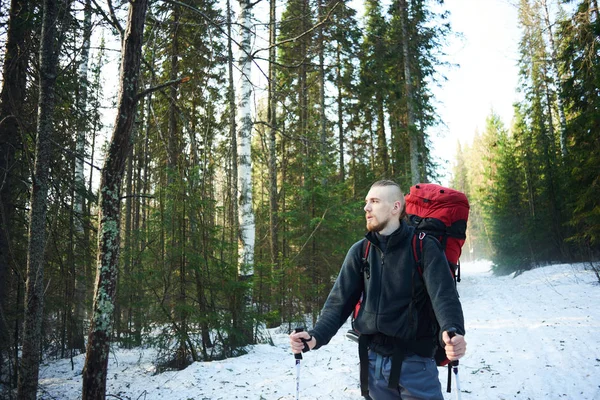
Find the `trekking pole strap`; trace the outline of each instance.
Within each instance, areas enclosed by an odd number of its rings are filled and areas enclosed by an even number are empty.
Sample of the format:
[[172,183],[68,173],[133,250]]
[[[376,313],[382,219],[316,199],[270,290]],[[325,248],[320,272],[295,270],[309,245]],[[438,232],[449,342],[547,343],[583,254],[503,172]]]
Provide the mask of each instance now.
[[359,351],[360,373],[360,380],[361,394],[364,398],[369,396],[368,382],[369,364],[368,356],[369,335],[359,335]]

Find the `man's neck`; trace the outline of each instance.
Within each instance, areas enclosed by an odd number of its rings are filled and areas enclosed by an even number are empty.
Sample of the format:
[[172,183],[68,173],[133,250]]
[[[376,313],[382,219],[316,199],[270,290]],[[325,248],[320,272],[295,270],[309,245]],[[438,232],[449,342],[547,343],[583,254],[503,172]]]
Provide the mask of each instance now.
[[400,221],[398,220],[396,221],[390,221],[384,229],[379,232],[380,235],[384,236],[388,236],[390,235],[397,230],[400,226]]

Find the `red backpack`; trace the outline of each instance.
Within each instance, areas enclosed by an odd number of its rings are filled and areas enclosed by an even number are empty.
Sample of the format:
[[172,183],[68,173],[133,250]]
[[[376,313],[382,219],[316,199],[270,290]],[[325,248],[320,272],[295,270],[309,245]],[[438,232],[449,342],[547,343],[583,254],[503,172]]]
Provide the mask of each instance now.
[[466,232],[469,210],[469,203],[465,194],[456,190],[429,183],[413,185],[405,197],[407,218],[410,225],[414,226],[417,232],[423,232],[437,238],[441,243],[456,281],[460,283],[460,271],[459,260],[466,237]]

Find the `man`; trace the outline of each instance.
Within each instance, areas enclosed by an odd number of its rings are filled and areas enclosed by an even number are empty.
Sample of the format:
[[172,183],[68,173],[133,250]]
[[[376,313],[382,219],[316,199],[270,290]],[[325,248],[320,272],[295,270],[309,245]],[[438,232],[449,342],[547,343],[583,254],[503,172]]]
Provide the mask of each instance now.
[[[396,183],[386,180],[374,183],[367,194],[365,207],[367,232],[366,240],[372,242],[367,261],[363,260],[364,248],[362,240],[354,244],[348,252],[339,274],[313,330],[307,332],[291,333],[290,338],[292,352],[297,353],[326,345],[348,318],[362,295],[362,304],[353,326],[360,334],[359,353],[363,352],[361,359],[361,384],[363,396],[377,400],[399,399],[408,400],[443,400],[437,367],[433,358],[436,339],[444,343],[447,357],[451,360],[457,360],[465,354],[466,348],[463,313],[453,279],[440,243],[430,236],[423,237],[422,274],[418,272],[412,245],[414,229],[403,220],[405,205],[403,193]],[[440,325],[442,334],[436,335],[432,310]],[[449,338],[447,331],[453,327],[456,331],[456,336]],[[366,385],[368,367],[368,391]]]

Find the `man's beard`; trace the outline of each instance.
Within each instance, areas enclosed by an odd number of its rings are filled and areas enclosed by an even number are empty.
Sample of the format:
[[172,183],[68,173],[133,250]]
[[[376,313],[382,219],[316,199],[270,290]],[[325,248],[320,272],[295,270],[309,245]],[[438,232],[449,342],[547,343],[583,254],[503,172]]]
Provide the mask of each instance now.
[[388,226],[389,219],[384,220],[384,221],[374,224],[372,222],[368,221],[366,225],[367,229],[371,232],[380,232]]

